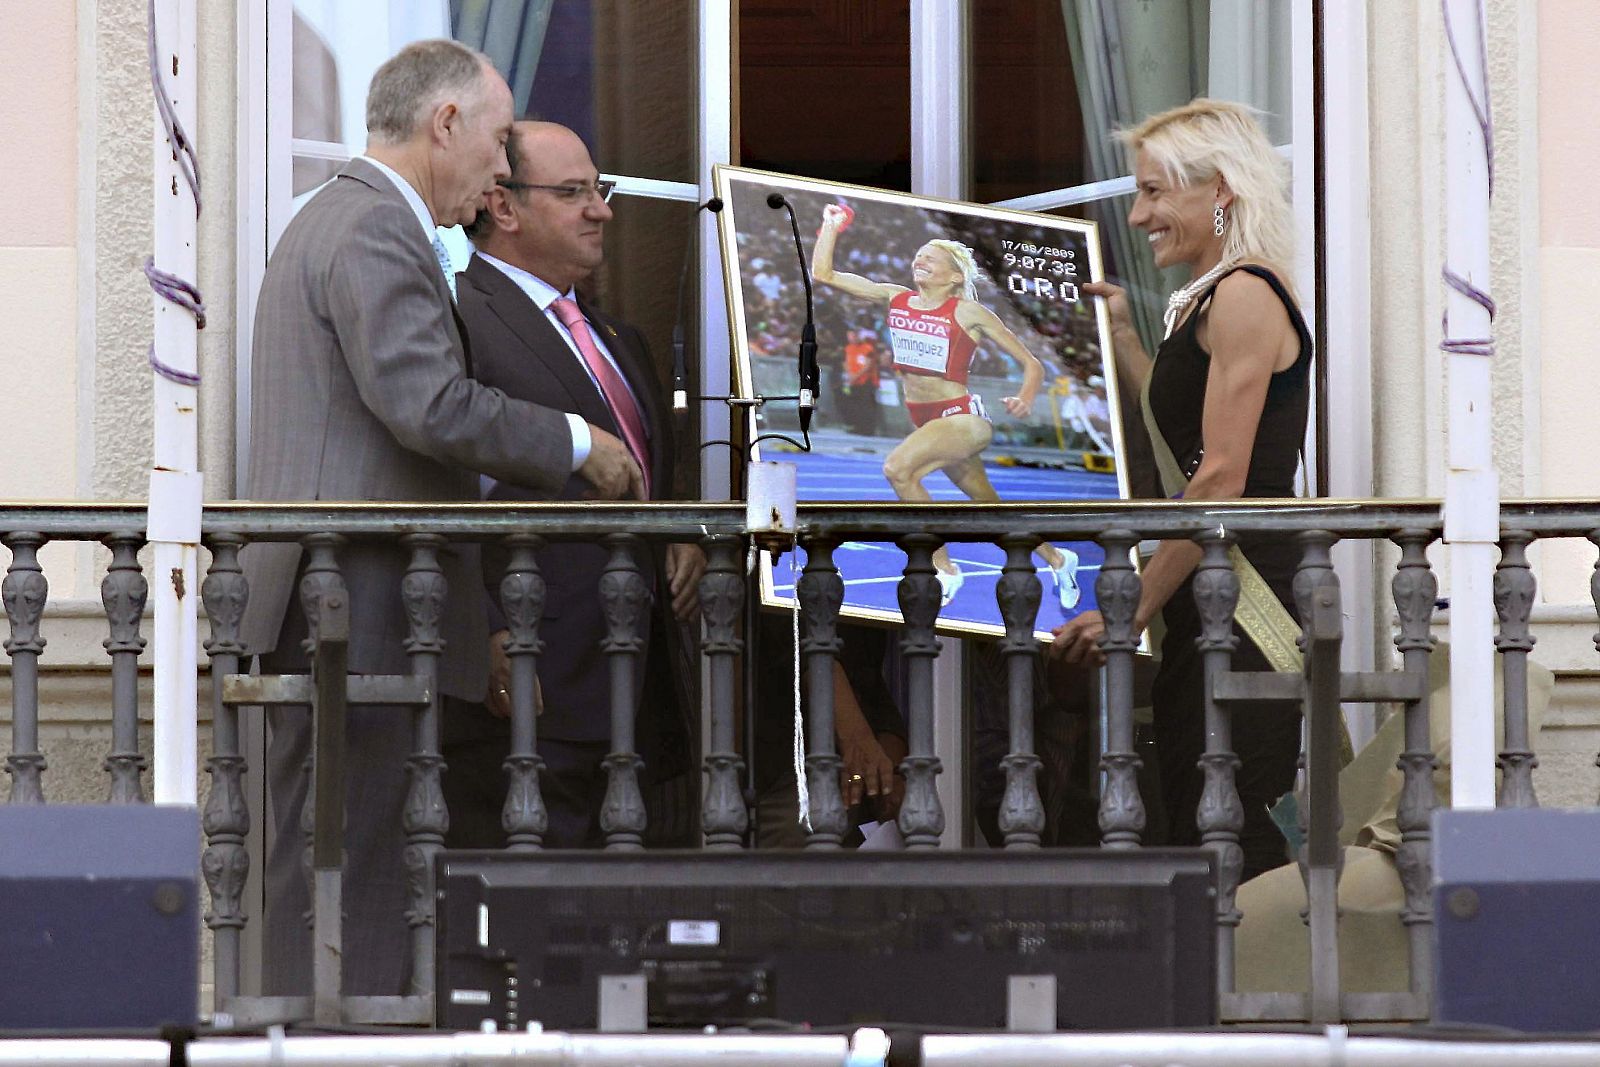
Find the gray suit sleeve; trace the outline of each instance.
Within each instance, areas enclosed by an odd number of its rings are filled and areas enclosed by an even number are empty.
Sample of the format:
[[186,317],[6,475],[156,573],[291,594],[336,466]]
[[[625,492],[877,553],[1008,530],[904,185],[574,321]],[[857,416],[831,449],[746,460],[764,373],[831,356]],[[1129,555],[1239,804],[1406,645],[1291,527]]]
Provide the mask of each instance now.
[[417,220],[402,205],[383,202],[363,213],[331,260],[328,282],[329,309],[342,351],[362,400],[406,448],[444,462],[537,489],[559,491],[571,474],[572,432],[563,412],[509,397],[466,376],[461,355],[452,339],[451,316],[424,264],[407,247]]

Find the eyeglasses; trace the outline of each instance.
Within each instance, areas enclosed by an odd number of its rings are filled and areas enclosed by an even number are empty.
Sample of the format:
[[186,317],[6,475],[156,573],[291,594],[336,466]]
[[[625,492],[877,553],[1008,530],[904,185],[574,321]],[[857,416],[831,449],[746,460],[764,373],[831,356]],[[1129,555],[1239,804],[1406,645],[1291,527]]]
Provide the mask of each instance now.
[[598,179],[592,184],[583,184],[579,183],[559,185],[535,184],[506,179],[496,182],[500,187],[510,190],[540,190],[550,193],[563,203],[575,203],[593,196],[603,202],[609,202],[618,184],[612,180]]

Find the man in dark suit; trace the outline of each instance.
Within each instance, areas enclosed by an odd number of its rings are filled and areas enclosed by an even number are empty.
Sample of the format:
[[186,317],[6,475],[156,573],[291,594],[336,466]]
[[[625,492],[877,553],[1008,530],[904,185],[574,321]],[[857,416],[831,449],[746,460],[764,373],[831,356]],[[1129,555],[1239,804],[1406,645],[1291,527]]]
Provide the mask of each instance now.
[[[545,122],[518,122],[506,146],[511,176],[500,181],[470,232],[478,251],[458,280],[459,305],[471,339],[477,379],[509,395],[575,414],[625,440],[643,469],[647,498],[672,496],[673,454],[670,415],[640,332],[602,313],[574,290],[601,265],[610,183],[602,183],[584,142],[568,128]],[[546,585],[539,668],[543,707],[537,726],[549,827],[543,842],[551,848],[602,844],[598,815],[606,784],[601,765],[610,745],[610,687],[600,642],[607,634],[597,587],[609,552],[598,544],[551,544],[540,551],[538,563]],[[493,682],[484,707],[453,709],[445,724],[445,794],[453,822],[446,842],[454,847],[496,847],[505,841],[500,825],[509,711],[503,682]],[[641,551],[637,563],[656,596],[647,669],[636,673],[636,707],[643,691],[651,692],[640,718],[658,720],[678,712],[663,650],[672,625],[666,606],[682,621],[693,617],[704,559],[696,545],[670,545],[660,557]],[[548,486],[489,475],[486,500],[582,499],[588,487],[575,477],[553,494]],[[497,589],[503,561],[486,553],[486,582]],[[641,722],[641,736],[660,723]]]
[[[509,174],[503,146],[513,119],[510,91],[485,57],[454,42],[439,40],[412,43],[378,69],[367,96],[368,149],[306,204],[282,234],[262,279],[253,341],[251,456],[242,495],[265,500],[455,501],[478,499],[477,471],[554,491],[575,476],[598,496],[638,496],[642,473],[620,439],[561,411],[519,400],[476,382],[443,269],[436,225],[469,224],[497,179]],[[403,708],[355,708],[347,719],[344,968],[347,993],[398,994],[408,990],[407,883],[402,867],[405,760],[411,750],[410,714]],[[274,834],[267,863],[267,993],[307,993],[310,971],[300,820],[307,791],[303,767],[310,748],[309,717],[302,708],[274,709],[267,758]],[[400,588],[408,559],[399,546],[352,543],[341,554],[352,628],[348,663],[351,673],[408,674],[405,613]],[[299,545],[262,542],[245,548],[242,560],[251,591],[241,637],[267,673],[304,671],[306,622],[296,590],[303,562]],[[439,621],[446,648],[438,680],[443,694],[482,699],[490,655],[480,563],[474,547],[459,544],[440,554],[449,592]]]

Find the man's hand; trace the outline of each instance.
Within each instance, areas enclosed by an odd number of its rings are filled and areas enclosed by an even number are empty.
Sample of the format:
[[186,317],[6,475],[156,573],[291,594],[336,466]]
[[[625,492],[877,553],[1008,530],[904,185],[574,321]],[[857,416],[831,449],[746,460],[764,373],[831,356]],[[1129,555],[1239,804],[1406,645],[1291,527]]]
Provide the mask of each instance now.
[[626,445],[614,435],[590,423],[591,447],[588,456],[576,472],[594,488],[584,495],[591,499],[644,499],[643,478],[639,467]]
[[1055,639],[1049,654],[1052,658],[1062,660],[1070,664],[1086,664],[1097,667],[1105,662],[1105,656],[1098,643],[1106,635],[1102,614],[1097,611],[1086,611],[1051,631]]
[[699,610],[698,583],[706,570],[706,558],[698,545],[683,543],[674,543],[667,546],[665,558],[665,574],[674,616],[681,621],[688,622],[694,619]]
[[[509,718],[512,710],[509,690],[511,683],[510,661],[505,649],[505,644],[509,639],[509,630],[499,630],[490,636],[490,661],[488,689],[484,703],[492,715],[498,718]],[[535,714],[543,714],[542,686],[536,677],[535,682]]]
[[841,788],[845,807],[854,807],[867,797],[876,798],[887,795],[893,790],[895,765],[876,736],[870,730],[848,729],[838,735],[841,760]]

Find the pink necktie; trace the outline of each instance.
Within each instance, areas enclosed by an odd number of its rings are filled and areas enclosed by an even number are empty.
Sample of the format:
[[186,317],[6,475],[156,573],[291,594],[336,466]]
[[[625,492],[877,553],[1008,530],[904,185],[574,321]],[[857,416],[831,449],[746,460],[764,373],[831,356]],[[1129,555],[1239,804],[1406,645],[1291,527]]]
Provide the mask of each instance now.
[[554,300],[552,306],[558,318],[568,329],[586,365],[599,384],[603,396],[630,450],[641,467],[646,498],[650,497],[650,475],[645,433],[638,408],[621,376],[596,346],[588,324],[575,301],[562,297]]

